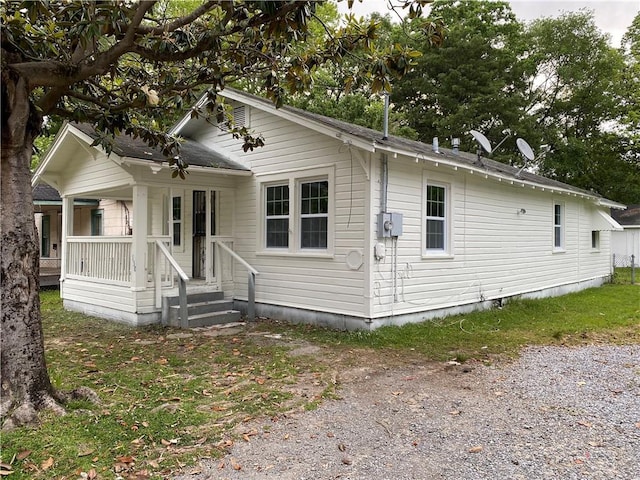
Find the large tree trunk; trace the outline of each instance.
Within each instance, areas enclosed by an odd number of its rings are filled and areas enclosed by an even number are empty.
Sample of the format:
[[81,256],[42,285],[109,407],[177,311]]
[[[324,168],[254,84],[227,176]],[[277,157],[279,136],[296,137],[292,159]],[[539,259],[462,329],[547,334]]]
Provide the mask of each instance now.
[[30,167],[33,141],[39,132],[41,120],[34,107],[30,104],[28,88],[25,80],[5,69],[2,73],[1,162],[1,209],[0,213],[1,241],[1,320],[0,415],[6,420],[2,428],[10,428],[22,424],[33,423],[36,419],[36,411],[45,408],[61,409],[54,400],[56,396],[48,375],[45,360],[39,298],[39,248],[34,219]]

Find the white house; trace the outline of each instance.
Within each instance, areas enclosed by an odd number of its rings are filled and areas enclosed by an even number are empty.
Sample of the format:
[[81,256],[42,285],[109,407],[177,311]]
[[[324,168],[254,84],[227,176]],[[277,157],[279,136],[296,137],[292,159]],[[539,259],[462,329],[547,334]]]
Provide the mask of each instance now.
[[[264,137],[266,146],[245,152],[226,130],[187,116],[172,131],[186,139],[181,153],[190,166],[186,180],[172,179],[169,165],[159,152],[127,137],[119,138],[111,155],[92,145],[92,129],[66,124],[34,176],[57,188],[63,198],[62,277],[61,294],[66,307],[135,324],[169,321],[171,302],[162,299],[175,287],[176,278],[186,278],[191,289],[220,292],[239,309],[270,317],[347,329],[372,329],[384,325],[415,322],[442,315],[489,307],[512,297],[555,295],[601,284],[611,275],[611,231],[621,227],[608,215],[609,209],[625,207],[595,194],[483,158],[396,137],[288,107],[276,109],[268,100],[227,88],[220,94],[233,106],[236,118]],[[132,203],[132,235],[91,237],[71,234],[73,197],[109,199]],[[195,324],[183,318],[182,326]]]
[[633,254],[635,266],[640,265],[640,205],[629,205],[627,209],[623,210],[613,210],[611,213],[613,218],[622,226],[622,230],[613,232],[612,235],[612,250],[615,266],[624,267],[631,266],[631,259]]

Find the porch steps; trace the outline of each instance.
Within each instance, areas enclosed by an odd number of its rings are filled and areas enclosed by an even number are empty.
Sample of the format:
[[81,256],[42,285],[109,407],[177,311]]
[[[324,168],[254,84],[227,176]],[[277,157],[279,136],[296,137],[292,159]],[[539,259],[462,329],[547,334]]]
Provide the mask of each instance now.
[[[234,303],[230,300],[225,300],[223,292],[216,291],[212,292],[193,293],[187,294],[188,328],[202,327],[236,322],[241,319],[241,312],[232,309]],[[162,314],[163,324],[175,327],[180,327],[180,315],[179,296],[165,296],[163,300]]]

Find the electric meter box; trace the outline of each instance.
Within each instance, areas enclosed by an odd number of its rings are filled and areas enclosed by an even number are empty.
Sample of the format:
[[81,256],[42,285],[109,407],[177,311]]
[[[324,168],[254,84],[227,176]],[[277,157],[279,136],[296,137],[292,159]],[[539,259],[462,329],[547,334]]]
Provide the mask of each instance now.
[[403,213],[391,213],[383,212],[378,214],[378,222],[377,220],[378,234],[379,238],[397,237],[402,235],[403,227]]

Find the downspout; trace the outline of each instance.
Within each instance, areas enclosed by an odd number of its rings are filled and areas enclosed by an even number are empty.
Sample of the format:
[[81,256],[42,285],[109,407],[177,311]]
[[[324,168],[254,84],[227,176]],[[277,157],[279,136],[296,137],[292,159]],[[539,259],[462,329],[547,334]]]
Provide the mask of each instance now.
[[[387,213],[387,201],[388,179],[388,157],[386,153],[381,154],[381,199],[380,212]],[[389,99],[388,93],[384,93],[384,105],[383,128],[383,140],[388,140]]]

